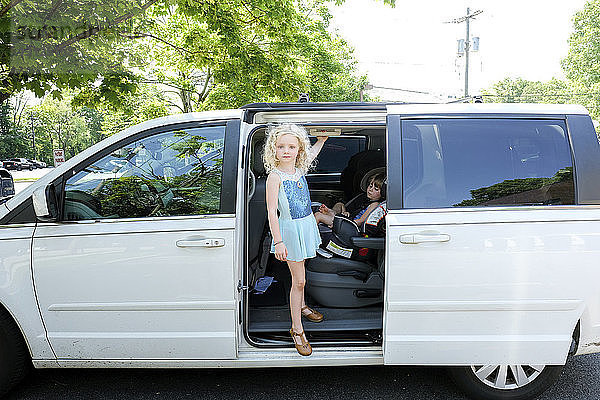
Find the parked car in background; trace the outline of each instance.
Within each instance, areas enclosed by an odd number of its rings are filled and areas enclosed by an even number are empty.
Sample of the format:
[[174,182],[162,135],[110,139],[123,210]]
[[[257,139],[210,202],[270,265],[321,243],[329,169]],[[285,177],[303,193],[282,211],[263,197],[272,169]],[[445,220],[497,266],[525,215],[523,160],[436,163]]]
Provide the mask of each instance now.
[[38,169],[44,168],[46,167],[46,163],[41,161],[29,159],[26,160],[34,166],[34,168],[40,168]]
[[4,161],[5,168],[8,169],[17,170],[19,171],[25,169],[33,170],[35,168],[33,163],[29,162],[27,159],[23,158],[13,158],[8,160]]
[[9,159],[11,160],[7,160],[3,161],[3,167],[7,169],[8,170],[19,170],[19,171],[23,169],[23,166],[21,162],[17,159]]
[[23,170],[24,169],[27,169],[32,170],[36,168],[36,166],[26,158],[16,158],[21,162]]
[[9,171],[3,168],[0,168],[0,204],[3,203],[13,197],[15,193],[14,182],[12,176]]

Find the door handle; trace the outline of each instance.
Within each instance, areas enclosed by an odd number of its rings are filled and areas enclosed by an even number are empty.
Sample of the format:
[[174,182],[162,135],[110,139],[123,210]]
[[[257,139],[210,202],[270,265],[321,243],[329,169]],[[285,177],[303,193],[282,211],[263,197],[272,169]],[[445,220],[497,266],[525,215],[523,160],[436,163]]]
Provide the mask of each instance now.
[[443,234],[436,232],[420,232],[422,233],[409,234],[401,235],[399,239],[401,243],[406,244],[432,243],[439,242],[448,242],[451,237],[447,234]]
[[225,240],[221,238],[202,238],[198,239],[185,239],[176,241],[177,247],[221,247],[225,245]]

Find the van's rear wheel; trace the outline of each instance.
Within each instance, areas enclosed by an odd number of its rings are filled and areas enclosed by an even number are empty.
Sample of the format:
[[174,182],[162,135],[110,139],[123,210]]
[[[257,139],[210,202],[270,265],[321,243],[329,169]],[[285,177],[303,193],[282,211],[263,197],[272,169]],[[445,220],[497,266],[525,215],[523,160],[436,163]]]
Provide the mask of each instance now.
[[26,376],[31,364],[29,352],[19,329],[8,312],[0,308],[0,399]]
[[562,371],[562,366],[526,365],[476,365],[469,367],[457,367],[449,369],[450,374],[455,382],[466,394],[475,399],[496,400],[525,400],[534,398],[553,384]]

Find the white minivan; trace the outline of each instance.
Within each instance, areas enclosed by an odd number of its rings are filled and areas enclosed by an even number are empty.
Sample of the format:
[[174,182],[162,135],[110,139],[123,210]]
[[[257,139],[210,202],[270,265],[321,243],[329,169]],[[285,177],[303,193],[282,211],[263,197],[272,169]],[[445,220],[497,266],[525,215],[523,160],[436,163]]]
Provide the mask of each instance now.
[[[492,399],[527,399],[538,395],[556,379],[569,354],[600,353],[600,145],[587,110],[575,105],[484,104],[260,103],[233,110],[174,115],[142,123],[112,136],[80,153],[0,206],[0,345],[8,351],[0,360],[0,391],[5,394],[25,373],[31,362],[35,368],[74,367],[260,367],[346,365],[444,365],[470,397]],[[288,302],[290,283],[288,267],[269,254],[271,240],[266,217],[265,172],[261,157],[267,126],[282,122],[298,123],[312,133],[331,135],[307,179],[313,202],[329,204],[340,201],[350,204],[360,197],[366,176],[382,170],[387,172],[387,198],[379,233],[365,236],[360,227],[348,239],[351,253],[307,260],[307,301],[326,316],[324,322],[303,324],[315,352],[309,357],[299,357],[287,333],[290,326]],[[324,243],[337,234],[321,226]]]

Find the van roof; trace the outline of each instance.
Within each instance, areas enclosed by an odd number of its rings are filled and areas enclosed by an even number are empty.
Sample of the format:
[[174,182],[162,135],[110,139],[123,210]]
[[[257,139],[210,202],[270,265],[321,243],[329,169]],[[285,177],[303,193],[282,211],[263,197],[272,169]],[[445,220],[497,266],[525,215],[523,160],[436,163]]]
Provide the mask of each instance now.
[[550,104],[528,103],[413,103],[391,102],[304,102],[268,103],[253,103],[242,106],[241,110],[247,110],[252,113],[270,111],[294,111],[357,110],[377,110],[382,111],[386,110],[393,114],[491,114],[588,114],[587,109],[581,105],[573,104]]

